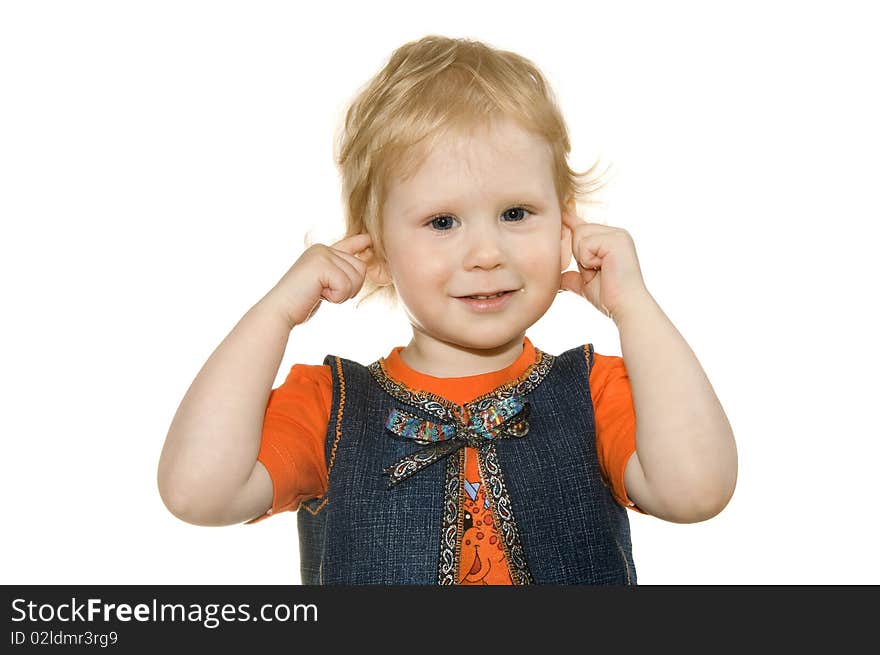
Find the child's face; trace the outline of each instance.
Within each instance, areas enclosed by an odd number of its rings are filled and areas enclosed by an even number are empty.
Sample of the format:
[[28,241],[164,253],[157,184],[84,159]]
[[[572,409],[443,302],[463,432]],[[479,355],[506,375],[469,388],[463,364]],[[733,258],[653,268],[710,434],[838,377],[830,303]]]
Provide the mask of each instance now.
[[[561,273],[571,261],[570,231],[562,225],[560,205],[553,180],[550,149],[545,141],[508,120],[476,133],[472,139],[451,138],[441,141],[410,179],[390,181],[383,214],[383,240],[387,263],[384,278],[392,280],[414,329],[414,338],[436,340],[472,349],[498,348],[516,342],[549,309],[560,287]],[[461,297],[511,290],[500,306],[482,311]]]

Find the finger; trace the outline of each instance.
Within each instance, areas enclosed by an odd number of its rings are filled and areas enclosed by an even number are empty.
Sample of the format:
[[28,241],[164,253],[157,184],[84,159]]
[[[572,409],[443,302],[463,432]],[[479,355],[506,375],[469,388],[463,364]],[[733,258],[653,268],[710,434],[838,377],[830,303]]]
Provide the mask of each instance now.
[[373,254],[372,248],[369,247],[353,255],[342,251],[335,251],[339,256],[343,257],[359,270],[366,271],[369,265],[376,260]]
[[367,262],[366,262],[355,255],[352,255],[342,250],[332,250],[332,253],[340,259],[345,261],[351,265],[357,272],[360,277],[366,274],[367,267]]
[[618,229],[607,225],[605,223],[593,222],[588,221],[574,214],[563,212],[563,224],[567,226],[574,232],[576,231],[582,233],[587,230],[590,234],[599,234],[612,233]]
[[362,282],[364,276],[357,268],[341,255],[334,253],[334,262],[347,277],[353,286],[359,286]]
[[372,242],[370,235],[367,233],[361,233],[349,236],[333,244],[331,248],[345,252],[352,255],[359,253],[371,246]]
[[603,258],[609,250],[604,242],[605,238],[603,234],[592,234],[581,236],[572,240],[572,251],[579,266],[585,269],[602,266]]
[[577,271],[567,271],[562,274],[560,285],[560,289],[571,291],[582,295],[584,287],[591,282],[598,272],[593,270],[587,270],[582,273]]
[[572,231],[577,230],[582,230],[589,227],[599,226],[601,223],[592,223],[584,218],[582,218],[576,214],[568,211],[562,212],[562,220],[563,224],[568,226]]
[[562,214],[562,223],[568,227],[573,230],[578,227],[587,224],[587,222],[575,214],[568,211],[564,210]]
[[359,288],[358,284],[354,282],[341,266],[328,272],[322,282],[323,289],[321,295],[322,298],[334,303],[341,303],[354,296]]

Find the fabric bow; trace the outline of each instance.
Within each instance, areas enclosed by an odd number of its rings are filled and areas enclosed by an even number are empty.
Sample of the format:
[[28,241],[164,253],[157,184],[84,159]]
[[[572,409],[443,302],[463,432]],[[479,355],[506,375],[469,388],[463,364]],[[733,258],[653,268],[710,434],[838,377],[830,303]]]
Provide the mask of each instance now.
[[493,399],[485,408],[470,415],[469,420],[453,423],[444,423],[427,420],[397,408],[390,410],[385,428],[396,435],[429,447],[405,456],[383,471],[389,477],[388,489],[428,466],[465,446],[483,448],[501,438],[525,436],[528,432],[529,405],[514,395],[503,399]]

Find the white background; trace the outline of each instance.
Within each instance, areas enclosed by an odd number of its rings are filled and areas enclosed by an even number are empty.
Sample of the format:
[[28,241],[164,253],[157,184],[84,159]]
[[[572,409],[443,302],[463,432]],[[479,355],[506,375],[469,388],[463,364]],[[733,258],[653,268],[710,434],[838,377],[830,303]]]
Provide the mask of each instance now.
[[[706,523],[683,525],[629,513],[640,584],[879,583],[876,468],[878,459],[876,274],[878,162],[877,38],[868,3],[698,2],[372,2],[363,3],[223,2],[5,2],[0,9],[0,252],[4,313],[2,347],[2,582],[8,584],[299,583],[296,516],[288,512],[252,526],[199,527],[180,522],[166,510],[155,487],[158,456],[175,410],[200,367],[244,313],[271,288],[302,252],[305,234],[329,244],[342,233],[338,175],[332,159],[332,137],[349,99],[399,45],[431,33],[478,39],[532,58],[551,81],[571,130],[573,167],[582,171],[600,155],[618,169],[603,206],[581,215],[631,232],[648,288],[697,354],[734,427],[739,453],[738,489],[726,510]],[[319,364],[328,352],[368,363],[409,339],[403,314],[389,318],[381,306],[325,305],[311,322],[293,331],[275,387],[295,363]],[[554,354],[590,341],[601,354],[622,354],[615,324],[584,300],[566,293],[528,333],[537,347]]]

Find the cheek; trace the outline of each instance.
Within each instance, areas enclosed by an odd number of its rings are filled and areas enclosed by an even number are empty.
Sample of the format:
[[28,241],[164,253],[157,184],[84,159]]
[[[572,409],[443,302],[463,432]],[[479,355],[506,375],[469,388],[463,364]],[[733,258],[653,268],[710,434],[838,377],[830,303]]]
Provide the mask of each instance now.
[[558,242],[551,243],[546,241],[539,244],[532,244],[530,248],[523,249],[520,264],[523,271],[540,280],[548,280],[555,283],[560,271],[559,267],[560,261],[560,251]]
[[442,258],[428,256],[411,249],[405,256],[396,258],[390,268],[397,288],[402,296],[411,296],[414,300],[418,300],[419,291],[441,287],[447,278]]

